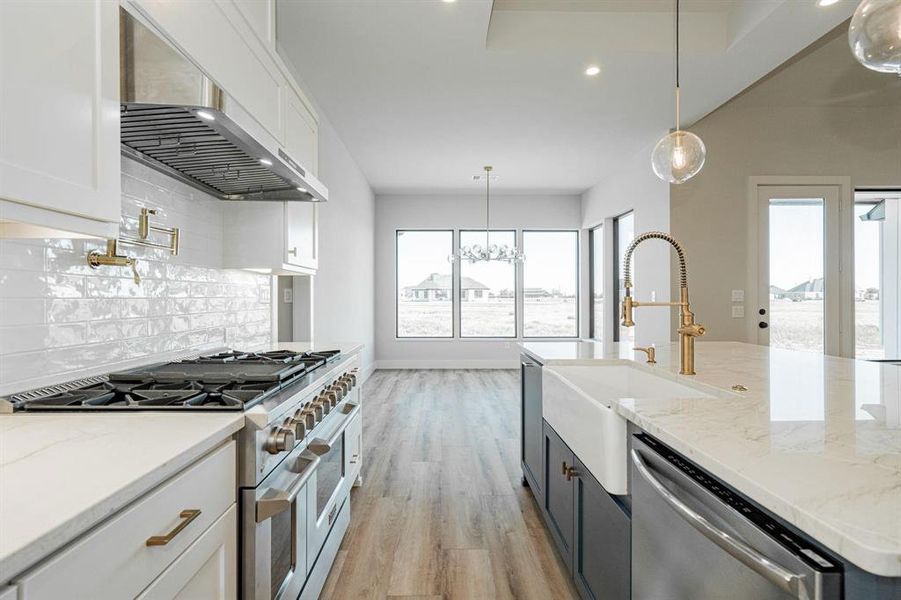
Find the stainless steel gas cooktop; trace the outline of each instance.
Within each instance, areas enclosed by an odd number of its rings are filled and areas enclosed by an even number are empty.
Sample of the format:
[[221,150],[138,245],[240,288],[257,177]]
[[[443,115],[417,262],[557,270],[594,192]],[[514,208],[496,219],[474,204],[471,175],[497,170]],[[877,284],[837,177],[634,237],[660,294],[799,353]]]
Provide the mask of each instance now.
[[243,410],[258,403],[270,395],[293,384],[299,378],[339,357],[339,350],[300,353],[291,351],[253,352],[230,351],[174,362],[153,365],[17,394],[7,398],[14,410],[37,411],[142,410]]

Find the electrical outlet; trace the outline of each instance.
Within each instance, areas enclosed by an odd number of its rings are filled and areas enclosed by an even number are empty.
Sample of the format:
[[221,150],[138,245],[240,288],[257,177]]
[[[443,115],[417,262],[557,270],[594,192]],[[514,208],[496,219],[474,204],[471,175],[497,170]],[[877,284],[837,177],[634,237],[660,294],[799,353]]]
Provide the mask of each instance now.
[[287,288],[283,290],[283,299],[284,303],[289,304],[293,304],[293,288]]
[[740,305],[736,305],[731,307],[732,318],[743,318],[745,315],[744,310],[744,306]]
[[731,298],[732,302],[744,302],[744,289],[735,289],[731,291]]

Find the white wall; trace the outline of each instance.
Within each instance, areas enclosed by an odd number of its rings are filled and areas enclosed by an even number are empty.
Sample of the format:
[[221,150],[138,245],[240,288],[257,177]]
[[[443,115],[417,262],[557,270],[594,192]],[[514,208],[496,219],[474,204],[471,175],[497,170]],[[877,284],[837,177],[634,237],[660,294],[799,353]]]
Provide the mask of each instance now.
[[[605,299],[612,299],[615,284],[613,266],[613,218],[629,211],[634,210],[636,235],[651,230],[669,231],[669,186],[654,175],[650,162],[651,146],[634,158],[627,169],[603,180],[583,194],[581,198],[581,223],[586,230],[603,223],[605,231]],[[670,296],[671,246],[662,241],[650,240],[638,247],[633,257],[634,287],[633,292],[638,300],[649,300],[651,293],[655,292],[657,301],[668,301]],[[638,308],[635,315],[636,344],[666,343],[672,339],[668,311],[662,308]],[[608,313],[605,319],[606,342],[610,340],[611,313],[620,309],[608,300],[605,309]],[[588,305],[583,301],[583,322],[587,323]],[[583,270],[583,281],[587,281],[587,260]],[[583,328],[583,336],[588,334],[587,328]],[[687,260],[691,269],[691,255]],[[587,291],[583,295],[587,300]]]
[[320,114],[319,131],[319,177],[329,188],[329,201],[319,207],[319,269],[313,280],[313,325],[314,341],[333,342],[359,342],[365,345],[362,362],[364,368],[372,367],[375,355],[374,340],[374,289],[373,262],[374,196],[363,174],[327,119]]
[[[479,229],[485,226],[485,195],[378,195],[375,204],[375,328],[376,354],[380,368],[400,368],[509,367],[517,364],[518,351],[514,340],[403,340],[395,338],[395,230],[400,229],[434,228],[455,229]],[[492,196],[492,228],[578,229],[581,225],[579,196]]]
[[692,126],[707,146],[707,163],[699,175],[682,185],[673,187],[671,198],[672,231],[683,242],[689,259],[689,281],[697,320],[709,327],[706,339],[746,341],[756,343],[757,306],[746,305],[744,319],[731,317],[731,289],[745,289],[757,274],[748,272],[750,255],[757,256],[756,231],[751,231],[746,220],[749,176],[849,176],[853,186],[901,187],[901,85],[897,77],[867,70],[855,61],[848,50],[846,30],[842,27],[790,62]]

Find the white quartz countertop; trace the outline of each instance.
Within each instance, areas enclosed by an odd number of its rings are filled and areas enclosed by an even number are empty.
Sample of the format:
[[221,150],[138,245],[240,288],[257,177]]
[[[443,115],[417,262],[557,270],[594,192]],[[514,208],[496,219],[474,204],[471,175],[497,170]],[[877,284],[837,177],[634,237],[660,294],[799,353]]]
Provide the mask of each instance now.
[[20,413],[0,415],[0,584],[7,581],[124,507],[184,468],[240,429],[245,421],[242,412],[218,412],[214,414],[142,412],[133,414],[105,413],[26,414]]
[[[525,342],[521,348],[551,370],[554,365],[592,364],[635,359],[640,367],[679,382],[696,383],[730,392],[711,398],[649,399],[622,398],[614,405],[617,412],[862,569],[878,575],[901,577],[901,367],[731,342],[697,342],[696,347],[696,377],[679,376],[678,344],[657,347],[657,365],[645,365],[643,354],[636,358],[629,344],[581,342]],[[741,394],[729,391],[737,383],[749,389]]]
[[[82,413],[0,414],[0,584],[15,576],[113,514],[187,466],[244,426],[244,412],[220,412],[208,414],[143,411],[139,413]],[[363,344],[349,342],[273,343],[270,348],[296,351],[339,350],[347,356],[360,352]]]

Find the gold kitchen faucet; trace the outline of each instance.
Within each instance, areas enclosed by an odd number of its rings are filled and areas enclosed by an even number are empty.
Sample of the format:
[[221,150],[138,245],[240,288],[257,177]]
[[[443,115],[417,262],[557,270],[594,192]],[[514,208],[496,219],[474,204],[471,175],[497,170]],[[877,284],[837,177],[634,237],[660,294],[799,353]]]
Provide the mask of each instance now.
[[[690,311],[685,254],[679,243],[669,234],[657,231],[652,231],[641,234],[634,238],[625,251],[623,266],[625,296],[622,302],[622,326],[631,327],[635,325],[633,318],[633,309],[642,306],[678,306],[680,310],[680,327],[676,330],[680,337],[680,374],[687,375],[695,375],[694,360],[694,338],[703,335],[707,329],[703,326],[694,322],[694,314]],[[631,265],[632,255],[636,247],[641,243],[650,239],[659,239],[667,242],[673,246],[677,253],[679,261],[680,277],[680,300],[676,302],[639,302],[632,299],[631,290],[633,286],[631,278]]]

